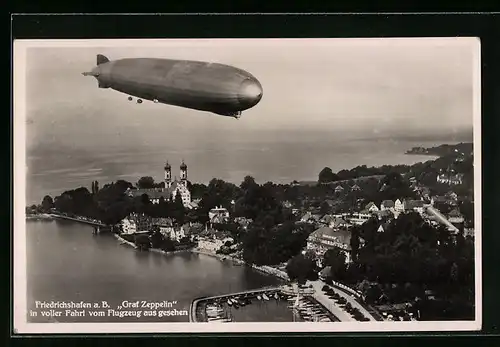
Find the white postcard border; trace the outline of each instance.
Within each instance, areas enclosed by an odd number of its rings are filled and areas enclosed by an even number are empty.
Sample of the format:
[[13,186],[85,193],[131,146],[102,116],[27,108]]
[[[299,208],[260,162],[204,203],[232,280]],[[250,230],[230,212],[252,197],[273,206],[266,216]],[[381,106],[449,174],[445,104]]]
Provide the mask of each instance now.
[[[14,249],[13,260],[13,309],[14,317],[13,324],[14,332],[18,334],[60,334],[139,333],[227,333],[250,332],[260,333],[285,332],[406,332],[469,331],[480,330],[482,323],[482,256],[481,252],[482,234],[481,192],[482,188],[481,171],[481,83],[480,40],[474,37],[448,38],[370,38],[346,39],[337,38],[327,39],[176,39],[160,40],[156,39],[70,40],[15,40],[13,51],[13,88],[14,92],[13,167],[14,172],[13,183],[14,228],[13,233]],[[141,47],[161,44],[166,41],[175,41],[192,45],[194,40],[201,44],[220,42],[236,44],[263,43],[273,45],[275,40],[285,40],[298,44],[305,41],[321,41],[328,45],[331,40],[342,40],[346,43],[364,41],[375,44],[390,40],[416,41],[423,40],[447,40],[447,44],[461,43],[465,40],[469,40],[474,51],[473,74],[473,143],[474,158],[475,254],[475,321],[429,321],[407,322],[307,322],[273,323],[268,322],[250,323],[235,322],[228,324],[194,323],[33,323],[27,323],[26,236],[25,204],[26,196],[26,107],[25,103],[26,65],[26,52],[29,47],[122,47],[126,45]]]

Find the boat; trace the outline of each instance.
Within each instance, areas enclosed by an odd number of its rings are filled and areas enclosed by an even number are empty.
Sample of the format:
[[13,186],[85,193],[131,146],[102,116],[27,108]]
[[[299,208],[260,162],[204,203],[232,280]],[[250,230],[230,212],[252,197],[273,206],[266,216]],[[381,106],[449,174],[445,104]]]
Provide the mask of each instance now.
[[264,300],[268,301],[269,299],[269,297],[264,293],[262,296]]
[[274,298],[277,300],[279,300],[279,296],[277,292],[274,294]]
[[232,300],[230,298],[227,300],[227,304],[231,306],[232,304]]
[[259,295],[257,295],[257,298],[258,300],[262,300],[262,297]]

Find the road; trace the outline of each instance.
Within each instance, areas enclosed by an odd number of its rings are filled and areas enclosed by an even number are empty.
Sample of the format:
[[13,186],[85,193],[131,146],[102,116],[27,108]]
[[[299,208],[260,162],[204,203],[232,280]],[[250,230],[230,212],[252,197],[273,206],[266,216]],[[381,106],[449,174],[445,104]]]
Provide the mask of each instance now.
[[[351,315],[338,306],[334,300],[330,298],[324,293],[322,289],[325,284],[322,280],[318,280],[309,282],[315,290],[315,298],[317,295],[317,300],[321,302],[323,305],[329,309],[335,309],[335,312],[331,311],[334,314],[342,321],[356,321],[351,316]],[[368,318],[372,321],[378,320],[352,296],[340,289],[336,287],[328,285],[336,293],[347,300],[351,305],[353,307],[357,308],[364,316]],[[337,315],[337,310],[343,311],[343,315]]]
[[342,322],[355,321],[355,319],[348,313],[341,308],[341,307],[336,304],[334,300],[329,298],[323,291],[322,288],[324,285],[324,283],[320,281],[312,281],[307,283],[313,286],[315,292],[313,296],[317,301],[327,309]]

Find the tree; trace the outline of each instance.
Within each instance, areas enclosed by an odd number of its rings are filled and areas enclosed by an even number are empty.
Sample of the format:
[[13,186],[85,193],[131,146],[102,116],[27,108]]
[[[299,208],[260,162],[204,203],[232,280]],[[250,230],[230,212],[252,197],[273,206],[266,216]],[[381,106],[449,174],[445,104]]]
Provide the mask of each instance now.
[[330,211],[330,205],[327,203],[329,202],[323,201],[320,206],[320,213],[324,215],[325,214],[329,213]]
[[177,222],[179,224],[183,224],[185,219],[185,209],[180,192],[177,192],[173,201],[174,201],[172,205],[172,214],[174,218]]
[[359,226],[355,225],[351,230],[351,237],[350,242],[352,258],[355,261],[357,259],[359,250],[360,242],[359,236],[360,230]]
[[150,240],[148,236],[143,234],[141,234],[135,236],[135,245],[141,250],[149,250],[149,249],[151,246]]
[[137,187],[140,189],[149,189],[154,188],[155,184],[154,179],[150,176],[144,176],[139,179],[137,183]]
[[54,203],[52,198],[48,195],[46,195],[43,199],[41,205],[42,211],[47,212],[48,212],[54,207]]
[[336,279],[344,274],[346,270],[346,257],[344,253],[337,248],[333,248],[326,251],[324,255],[323,264],[331,267],[331,272],[330,274],[332,278]]
[[158,227],[156,227],[153,234],[150,239],[152,248],[156,248],[160,249],[162,247],[164,240],[164,238],[160,231]]
[[258,187],[258,185],[255,181],[255,179],[251,176],[247,175],[244,179],[240,185],[240,189],[247,191]]
[[315,274],[314,270],[315,268],[315,264],[313,260],[308,258],[301,254],[299,254],[290,259],[286,267],[287,273],[291,281],[296,281],[300,284],[304,284],[308,280],[315,280]]
[[326,167],[319,173],[318,182],[321,183],[326,183],[338,180],[338,176],[333,173],[331,169],[332,168]]

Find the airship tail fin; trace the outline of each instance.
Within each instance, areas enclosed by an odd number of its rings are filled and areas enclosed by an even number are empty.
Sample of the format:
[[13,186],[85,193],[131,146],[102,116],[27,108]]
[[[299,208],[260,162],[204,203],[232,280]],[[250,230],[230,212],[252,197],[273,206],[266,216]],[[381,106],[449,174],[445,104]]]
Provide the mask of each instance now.
[[98,54],[96,59],[97,61],[97,65],[101,65],[101,64],[109,62],[109,60],[106,56],[99,54]]

